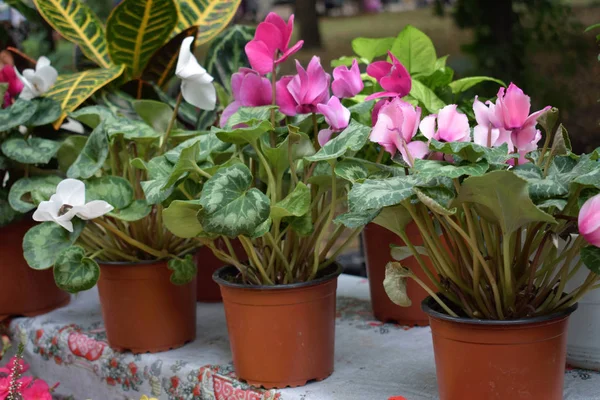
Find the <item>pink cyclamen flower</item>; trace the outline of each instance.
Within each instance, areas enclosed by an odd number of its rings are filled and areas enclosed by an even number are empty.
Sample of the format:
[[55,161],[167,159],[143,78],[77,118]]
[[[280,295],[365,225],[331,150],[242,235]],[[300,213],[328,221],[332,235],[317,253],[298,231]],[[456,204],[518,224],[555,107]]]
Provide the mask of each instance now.
[[10,65],[6,65],[0,69],[0,83],[7,83],[8,85],[7,91],[5,92],[3,102],[3,107],[6,108],[10,106],[12,102],[22,91],[24,86],[23,82],[19,78],[14,67]]
[[294,116],[298,113],[296,110],[297,104],[294,98],[289,91],[288,86],[294,77],[292,76],[283,76],[277,81],[276,86],[276,105],[279,106],[279,111],[288,116]]
[[333,133],[338,132],[346,128],[349,123],[351,114],[349,110],[341,104],[340,100],[333,95],[326,104],[317,104],[317,111],[325,116],[325,121],[329,124],[330,128],[321,130],[318,135],[318,141],[321,146],[323,146],[330,140]]
[[307,113],[316,112],[317,108],[317,104],[325,103],[329,98],[329,91],[330,75],[325,72],[320,63],[319,57],[313,56],[306,70],[296,60],[297,73],[288,84],[287,88],[297,105],[295,110],[299,113]]
[[410,92],[412,85],[411,77],[408,71],[396,57],[391,52],[387,52],[392,62],[382,61],[372,62],[367,68],[367,74],[372,77],[375,78],[385,91],[372,94],[365,99],[370,100],[383,97],[402,97],[406,95]]
[[22,394],[24,400],[52,400],[52,396],[48,385],[44,380],[39,379],[34,381],[31,385],[23,389]]
[[247,68],[241,68],[238,72],[233,74],[231,80],[231,85],[234,101],[226,107],[222,114],[220,122],[221,127],[225,126],[227,119],[241,107],[255,107],[268,105],[272,104],[272,87],[271,83],[267,78],[260,76],[257,72]]
[[451,104],[441,109],[437,115],[433,114],[426,117],[422,120],[419,127],[423,135],[430,140],[433,139],[443,142],[466,142],[471,140],[469,123],[466,115],[462,114],[457,111],[457,105]]
[[413,139],[418,130],[421,113],[421,109],[401,100],[400,98],[396,98],[383,106],[382,105],[377,122],[374,127],[370,136],[370,140],[379,144],[389,153],[393,155],[399,150],[405,162],[412,166],[414,159],[421,159],[427,155],[429,151],[427,143]]
[[600,195],[596,195],[586,201],[579,212],[578,221],[579,232],[587,242],[597,247],[600,247]]
[[511,154],[514,150],[514,146],[511,139],[511,131],[504,129],[497,119],[495,112],[495,104],[489,101],[484,104],[476,96],[474,101],[473,108],[477,123],[474,129],[473,142],[479,145],[489,147],[497,147],[505,143],[508,145],[508,149]]
[[495,122],[498,126],[511,131],[511,138],[513,143],[517,149],[522,149],[530,146],[530,142],[534,141],[537,133],[536,126],[538,117],[552,107],[547,106],[540,110],[530,114],[531,102],[529,96],[525,95],[523,91],[512,82],[506,90],[502,87],[498,91],[494,112],[495,116]]
[[350,98],[355,96],[363,90],[364,86],[357,60],[355,58],[350,69],[346,66],[339,66],[333,69],[333,76],[332,91],[334,95],[339,98]]
[[253,40],[246,44],[245,50],[252,68],[262,74],[273,72],[275,65],[282,63],[291,55],[298,51],[303,46],[303,40],[299,41],[291,47],[288,46],[292,35],[294,23],[294,15],[291,15],[287,23],[277,14],[271,12],[267,16],[258,26]]

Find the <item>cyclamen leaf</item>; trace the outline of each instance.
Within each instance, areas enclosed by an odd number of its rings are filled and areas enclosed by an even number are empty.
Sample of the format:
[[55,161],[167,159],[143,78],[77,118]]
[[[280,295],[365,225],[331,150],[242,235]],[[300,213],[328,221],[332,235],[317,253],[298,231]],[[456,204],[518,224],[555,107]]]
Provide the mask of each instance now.
[[146,197],[147,202],[150,204],[156,204],[161,203],[167,199],[173,192],[174,188],[170,187],[163,189],[169,178],[173,169],[173,165],[166,160],[165,156],[160,156],[152,159],[147,163],[149,181],[140,182],[140,184]]
[[27,123],[34,115],[37,109],[37,104],[26,100],[17,99],[17,101],[9,107],[5,109],[0,109],[0,132],[7,131],[11,129]]
[[86,181],[86,202],[97,200],[101,200],[105,201],[111,205],[117,210],[125,209],[131,204],[134,198],[134,190],[128,180],[117,176],[106,175],[98,178],[93,178]]
[[54,276],[56,284],[59,288],[71,293],[76,293],[90,289],[96,285],[100,275],[100,269],[97,263],[93,260],[85,256],[85,251],[82,247],[76,246],[70,246],[61,251],[57,257],[54,264]]
[[133,102],[134,108],[138,114],[144,121],[147,124],[153,128],[156,132],[165,133],[167,130],[174,111],[169,105],[159,101],[151,100],[137,100]]
[[197,162],[203,162],[209,159],[212,153],[221,152],[227,150],[232,144],[221,141],[214,132],[205,132],[179,144],[179,145],[165,153],[165,156],[168,161],[175,164],[180,157],[183,150],[192,146],[197,142],[199,143],[198,152],[196,159]]
[[130,222],[137,221],[144,218],[151,213],[152,207],[148,204],[146,200],[135,200],[126,207],[118,211],[114,211],[108,214],[109,216],[125,221]]
[[[21,213],[26,213],[34,209],[37,205],[33,198],[48,200],[52,194],[56,193],[56,187],[62,180],[59,176],[49,175],[50,176],[23,178],[17,181],[11,186],[8,198],[9,203],[13,209]],[[24,196],[29,194],[31,201],[25,201]]]
[[353,183],[356,182],[360,182],[367,178],[369,172],[367,168],[361,163],[356,161],[348,160],[343,160],[335,165],[335,173],[336,175]]
[[452,164],[445,162],[433,160],[429,160],[415,159],[413,170],[423,177],[430,178],[441,176],[444,176],[452,179],[467,175],[470,176],[482,176],[489,168],[489,164],[484,160],[474,163],[468,163]]
[[352,40],[352,47],[354,52],[359,56],[365,59],[370,63],[376,58],[382,56],[387,55],[388,50],[390,50],[396,39],[395,37],[377,38],[367,38],[359,37]]
[[337,224],[341,224],[350,229],[355,229],[366,225],[375,219],[381,210],[366,210],[368,211],[354,212],[350,212],[342,214],[335,218],[334,222]]
[[310,208],[311,197],[310,194],[310,190],[303,182],[299,182],[292,192],[279,202],[272,206],[271,211],[271,217],[278,219],[289,216],[294,216],[298,217],[302,216],[308,212]]
[[94,129],[99,125],[101,121],[111,118],[115,118],[117,116],[108,107],[96,105],[94,106],[89,106],[77,109],[77,110],[69,114],[70,117],[75,119],[86,125],[91,128]]
[[393,303],[403,307],[408,307],[413,303],[408,296],[406,282],[407,277],[411,276],[411,272],[407,269],[403,267],[397,262],[391,262],[386,265],[385,278],[383,284],[385,292]]
[[36,98],[31,101],[36,104],[36,111],[34,115],[27,122],[26,126],[40,126],[52,123],[53,122],[60,117],[62,112],[60,103],[53,100],[50,98],[45,97],[41,98]]
[[19,137],[14,137],[3,142],[1,148],[5,156],[20,163],[27,164],[47,164],[57,153],[62,143],[56,141],[34,137],[27,139]]
[[95,174],[103,165],[109,153],[108,139],[105,129],[104,122],[101,122],[92,132],[81,152],[73,164],[69,168],[67,172],[67,177],[75,179],[81,178],[85,179],[89,178]]
[[171,283],[178,285],[182,285],[186,284],[190,282],[195,278],[197,271],[197,267],[192,255],[188,253],[183,260],[173,259],[169,260],[168,264],[168,268],[173,271],[170,277]]
[[198,219],[198,213],[202,207],[198,200],[187,201],[175,200],[170,203],[170,206],[163,211],[163,220],[166,227],[170,232],[179,237],[184,238],[191,238],[196,237],[202,233],[202,227]]
[[304,158],[311,162],[330,160],[343,156],[348,151],[360,151],[367,141],[371,130],[371,128],[352,120],[347,128],[345,129],[336,137],[327,142],[316,154]]
[[347,196],[351,211],[357,212],[377,209],[398,204],[412,196],[414,187],[424,182],[419,176],[410,175],[378,180],[366,180],[362,183],[355,183]]
[[260,137],[273,128],[270,122],[266,120],[260,122],[252,123],[247,127],[242,127],[231,130],[227,130],[213,127],[211,132],[214,132],[219,139],[224,142],[240,145],[251,143],[256,143]]
[[581,254],[581,259],[586,267],[591,271],[596,274],[600,274],[600,248],[593,246],[588,246],[581,249],[580,256]]
[[45,222],[31,228],[25,235],[23,239],[23,254],[25,259],[30,267],[37,270],[49,269],[54,264],[57,257],[63,250],[71,246],[77,239],[85,226],[85,222],[77,218],[73,219],[74,232],[70,232],[54,222]]
[[6,226],[16,220],[20,213],[14,210],[6,199],[0,197],[0,227]]
[[474,76],[460,79],[454,81],[449,84],[451,90],[453,94],[458,94],[466,91],[478,84],[486,81],[490,82],[494,82],[504,87],[507,85],[504,82],[498,79],[490,77],[482,76]]

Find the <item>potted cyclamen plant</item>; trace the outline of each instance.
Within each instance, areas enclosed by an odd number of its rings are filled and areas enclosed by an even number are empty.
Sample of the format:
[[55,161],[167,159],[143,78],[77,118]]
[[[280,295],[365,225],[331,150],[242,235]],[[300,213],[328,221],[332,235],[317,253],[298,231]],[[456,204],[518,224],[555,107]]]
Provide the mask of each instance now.
[[[20,249],[25,232],[34,225],[30,212],[34,206],[21,200],[21,196],[42,196],[48,188],[47,182],[56,186],[57,180],[54,176],[46,177],[52,170],[55,157],[61,146],[61,141],[57,140],[55,131],[49,126],[60,114],[60,104],[49,99],[40,97],[44,93],[53,85],[58,73],[44,56],[39,59],[35,69],[25,69],[22,76],[10,62],[11,58],[8,53],[2,59],[8,63],[0,67],[0,96],[3,100],[3,107],[0,111],[0,224],[0,252],[2,258],[0,265],[0,319],[12,315],[22,315],[31,316],[40,314],[69,303],[70,295],[54,285],[51,271],[34,271],[29,268]],[[68,132],[61,130],[61,136],[69,136]],[[14,188],[13,195],[9,197],[9,191]]]
[[[346,202],[346,195],[355,178],[353,174],[367,174],[367,170],[338,158],[357,152],[367,141],[370,128],[351,119],[351,111],[343,106],[339,97],[330,96],[330,76],[323,70],[317,57],[313,57],[306,70],[297,62],[297,75],[277,78],[276,67],[301,47],[302,41],[289,47],[293,26],[293,15],[287,22],[272,12],[258,26],[254,39],[247,44],[245,50],[253,69],[243,69],[232,76],[233,102],[225,109],[218,128],[213,128],[203,141],[193,140],[178,146],[181,151],[178,165],[171,174],[173,187],[180,187],[191,176],[198,180],[197,192],[187,191],[188,200],[174,200],[163,215],[166,226],[177,236],[196,239],[212,249],[215,255],[229,265],[216,272],[213,277],[221,287],[235,369],[238,377],[254,385],[275,388],[304,385],[309,380],[323,380],[332,373],[334,361],[335,301],[336,283],[342,268],[334,262],[338,254],[360,233],[361,227],[354,228],[344,237],[345,226],[334,227],[334,221]],[[214,144],[223,141],[236,149],[235,156],[220,166],[204,167],[206,160],[215,157]],[[332,87],[347,87],[343,94],[334,89],[338,95],[353,96],[362,88],[351,83],[360,79],[356,70],[351,77],[336,75]],[[237,255],[231,243],[233,239],[239,240],[244,250],[243,258]]]
[[[177,76],[182,79],[181,91],[174,109],[160,102],[145,100],[134,101],[133,105],[139,116],[139,120],[125,118],[102,106],[91,106],[80,109],[70,115],[92,129],[76,159],[69,162],[59,159],[67,165],[66,179],[59,182],[49,199],[39,202],[40,197],[31,196],[36,208],[32,219],[45,222],[30,229],[23,239],[24,256],[30,267],[39,270],[52,268],[57,286],[71,293],[91,289],[97,282],[108,341],[112,348],[136,353],[161,351],[180,346],[196,337],[196,264],[192,257],[199,243],[173,236],[163,225],[163,208],[183,192],[162,188],[168,178],[165,174],[177,161],[178,155],[174,148],[171,135],[177,124],[177,115],[182,99],[201,109],[214,109],[217,95],[210,75],[199,65],[191,52],[192,36],[182,41],[176,71]],[[190,137],[202,132],[189,132]]]
[[[423,303],[423,309],[429,314],[433,338],[440,398],[444,400],[463,399],[466,392],[473,398],[519,398],[523,392],[536,399],[562,399],[567,320],[582,296],[597,285],[600,259],[597,223],[599,210],[600,166],[597,152],[578,156],[572,153],[567,133],[562,125],[554,130],[558,110],[547,107],[530,115],[530,98],[513,84],[499,90],[496,102],[481,103],[476,97],[473,108],[478,123],[472,130],[466,117],[452,104],[420,121],[420,134],[401,125],[402,114],[412,107],[398,98],[382,107],[370,138],[399,153],[407,174],[385,179],[369,179],[354,185],[348,196],[352,215],[375,214],[401,237],[427,273],[422,254],[405,235],[404,229],[411,220],[415,222],[421,234],[424,251],[436,269],[425,281],[399,262],[388,263],[384,285],[391,299],[400,306],[412,303],[406,295],[406,280],[411,277],[431,295]],[[583,265],[590,270],[584,282],[567,293],[566,284]],[[541,149],[537,145],[542,136],[536,126],[539,121],[547,136]],[[558,246],[559,237],[565,240],[564,246]],[[572,262],[580,254],[580,262]]]

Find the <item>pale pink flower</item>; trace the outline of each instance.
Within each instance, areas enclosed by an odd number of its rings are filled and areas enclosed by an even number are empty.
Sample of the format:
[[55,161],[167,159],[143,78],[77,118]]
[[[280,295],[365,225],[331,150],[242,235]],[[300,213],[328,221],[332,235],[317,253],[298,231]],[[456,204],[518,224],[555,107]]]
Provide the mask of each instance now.
[[224,127],[229,117],[237,111],[241,107],[255,107],[268,105],[272,104],[272,85],[268,79],[260,75],[254,70],[246,68],[241,68],[238,72],[232,75],[231,81],[231,85],[234,101],[226,107],[222,114],[219,126]]
[[423,135],[430,140],[433,139],[443,142],[467,142],[471,140],[470,133],[470,129],[467,116],[457,111],[457,105],[451,104],[441,109],[437,115],[433,114],[426,117],[421,121],[419,128]]
[[361,76],[360,70],[356,59],[354,59],[350,69],[346,66],[339,66],[333,69],[333,76],[332,91],[335,96],[339,98],[350,98],[355,96],[363,90],[364,86]]
[[579,232],[587,242],[596,247],[600,247],[600,195],[596,195],[586,201],[579,212],[578,221]]
[[351,114],[349,110],[341,104],[340,100],[333,95],[326,104],[317,104],[317,111],[325,116],[325,121],[329,124],[330,128],[321,130],[318,135],[318,141],[321,146],[324,146],[330,139],[334,132],[338,132],[346,128],[349,123]]

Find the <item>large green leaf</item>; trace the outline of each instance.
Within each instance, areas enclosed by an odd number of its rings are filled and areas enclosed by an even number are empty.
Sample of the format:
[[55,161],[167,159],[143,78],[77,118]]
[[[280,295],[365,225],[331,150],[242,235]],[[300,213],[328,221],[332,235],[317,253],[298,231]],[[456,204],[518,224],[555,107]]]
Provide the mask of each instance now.
[[407,69],[411,75],[430,75],[435,69],[437,58],[435,48],[430,38],[420,30],[411,25],[407,25],[400,33],[392,45],[391,51],[402,63]]
[[351,160],[343,160],[335,165],[335,174],[340,177],[354,183],[355,182],[360,182],[367,178],[369,173],[368,169],[361,163],[357,161]]
[[173,259],[169,260],[168,264],[168,268],[173,271],[170,277],[171,283],[178,285],[182,285],[186,284],[190,282],[195,278],[197,271],[197,266],[191,254],[187,254],[182,260],[177,259]]
[[180,12],[179,20],[175,32],[177,33],[191,26],[199,26],[199,32],[196,41],[196,45],[200,45],[208,42],[220,32],[225,29],[235,14],[242,0],[178,0]]
[[183,238],[192,238],[198,236],[202,231],[202,227],[197,217],[198,213],[202,207],[198,200],[188,201],[174,200],[163,212],[163,221],[167,229],[176,236]]
[[32,118],[29,119],[26,124],[28,126],[40,126],[52,123],[61,116],[61,107],[59,103],[51,99],[46,97],[33,99],[32,101],[36,106],[36,111]]
[[203,162],[208,160],[212,153],[221,152],[226,150],[232,145],[219,140],[214,132],[206,132],[204,133],[181,143],[174,148],[165,153],[165,157],[172,163],[176,163],[180,156],[183,149],[185,149],[193,145],[197,142],[199,143],[198,152],[196,156],[196,162]]
[[119,210],[124,209],[130,205],[134,198],[134,190],[128,180],[117,176],[106,175],[101,177],[88,179],[86,182],[86,201],[101,200],[106,201],[116,209]]
[[13,209],[21,213],[27,213],[36,207],[40,201],[47,200],[56,192],[56,188],[62,179],[58,176],[51,175],[45,176],[23,178],[18,180],[11,186],[8,198],[9,203]]
[[124,117],[117,117],[113,118],[108,118],[105,123],[105,127],[108,138],[112,140],[116,136],[122,136],[124,139],[144,142],[149,143],[157,141],[162,135],[151,127],[151,126],[142,121],[134,120]]
[[174,188],[170,187],[163,189],[171,173],[173,166],[163,155],[152,159],[147,164],[149,180],[140,183],[146,197],[147,202],[150,204],[156,204],[161,203],[167,199],[173,192]]
[[[277,106],[267,105],[268,106],[250,107],[241,107],[232,115],[231,115],[227,121],[226,128],[231,129],[236,125],[243,124],[250,126],[258,125],[263,122],[270,121],[272,109],[277,109]],[[275,115],[275,122],[279,122],[285,118],[286,116],[277,111]]]
[[266,120],[261,121],[246,127],[240,127],[236,129],[230,129],[212,128],[211,132],[214,132],[221,141],[234,144],[243,145],[250,143],[255,143],[260,137],[273,128],[270,122]]
[[454,179],[465,175],[474,176],[479,176],[484,174],[489,168],[489,164],[484,160],[474,163],[464,162],[466,163],[454,164],[433,160],[429,160],[415,159],[413,170],[425,179],[443,176]]
[[70,117],[75,119],[81,122],[91,128],[94,129],[99,125],[101,121],[107,119],[116,117],[115,113],[109,108],[105,106],[97,105],[89,106],[77,109],[77,110],[69,114]]
[[304,183],[299,182],[292,192],[283,199],[271,207],[271,218],[278,219],[285,217],[292,216],[300,217],[307,213],[310,209],[311,197],[310,190]]
[[406,227],[412,220],[412,218],[407,209],[401,205],[397,205],[395,206],[383,208],[379,214],[374,218],[373,223],[383,227],[399,235],[405,231]]
[[133,102],[134,108],[140,117],[150,126],[156,131],[162,133],[166,133],[171,119],[173,115],[173,109],[167,104],[153,100],[137,100]]
[[107,43],[105,36],[104,26],[98,18],[86,4],[79,0],[34,0],[34,1],[39,12],[50,25],[63,36],[70,41],[78,45],[83,53],[101,67],[108,68],[111,64],[108,54]]
[[357,212],[377,209],[398,204],[413,195],[413,188],[422,182],[419,176],[410,175],[374,180],[368,179],[361,183],[354,184],[348,195],[348,199],[351,211]]
[[18,99],[16,102],[6,109],[0,109],[0,132],[7,131],[20,125],[25,125],[34,115],[37,109],[37,104],[26,100]]
[[371,130],[371,128],[352,120],[347,128],[342,131],[338,136],[329,141],[315,154],[306,158],[306,160],[313,162],[336,159],[337,158],[344,155],[348,150],[359,151],[367,141]]
[[559,182],[552,177],[544,177],[541,169],[531,162],[523,165],[516,166],[512,171],[519,176],[527,181],[529,185],[529,194],[534,203],[538,203],[552,198],[566,196],[569,192],[569,188],[568,184]]
[[508,160],[515,157],[514,153],[509,155],[507,143],[497,147],[490,148],[470,142],[440,142],[434,139],[430,140],[430,150],[459,157],[460,159],[474,163],[484,159],[490,164],[505,165]]
[[146,217],[152,211],[152,207],[148,204],[146,200],[135,200],[128,205],[128,206],[124,208],[119,210],[115,210],[108,214],[110,216],[121,220],[130,222],[139,220]]
[[61,146],[61,142],[35,137],[31,137],[27,139],[20,137],[13,137],[3,142],[1,148],[5,156],[20,163],[27,164],[47,164],[56,154]]
[[148,62],[156,50],[160,48],[169,37],[177,23],[178,15],[177,6],[173,0],[123,0],[112,11],[107,21],[107,31],[106,35],[110,55],[113,62],[117,64],[126,64],[128,73],[134,78],[140,77]]
[[240,163],[227,168],[221,169],[210,179],[205,183],[200,202],[203,208],[198,215],[201,224],[206,232],[234,237],[241,235],[250,236],[270,215],[270,201],[259,189],[251,188],[253,177],[248,168]]
[[56,258],[54,265],[54,276],[56,284],[59,288],[70,293],[76,293],[90,289],[96,285],[100,275],[100,268],[96,262],[85,255],[85,250],[79,246],[70,246],[61,251]]
[[354,52],[359,56],[365,59],[370,63],[376,58],[387,54],[396,40],[396,37],[376,38],[367,38],[359,37],[352,40],[352,47]]
[[176,182],[190,172],[197,172],[200,167],[198,166],[196,158],[199,152],[200,142],[195,142],[194,144],[182,150],[179,158],[174,166],[168,179],[165,183],[163,187],[165,189],[171,187],[176,184]]
[[184,30],[170,40],[153,54],[146,66],[141,77],[145,81],[152,82],[160,87],[164,87],[174,75],[181,44],[184,39],[189,36],[196,36],[198,32],[198,26],[193,26]]
[[499,224],[504,234],[510,234],[519,228],[531,222],[547,222],[552,223],[556,222],[552,216],[540,210],[530,199],[527,181],[510,171],[499,170],[488,173],[483,176],[467,178],[462,184],[457,200],[458,203],[471,203],[476,205],[481,216],[492,219]]
[[57,257],[63,250],[71,246],[77,239],[85,226],[85,223],[77,218],[73,219],[74,232],[70,232],[54,222],[45,222],[35,226],[26,233],[23,239],[23,255],[29,266],[34,269],[41,270],[49,268],[54,264]]
[[67,171],[71,164],[73,164],[84,147],[86,143],[88,138],[86,136],[76,135],[71,135],[64,140],[61,145],[56,155],[58,162],[59,170],[66,174]]
[[[290,157],[293,163],[307,156],[313,155],[315,152],[314,147],[309,137],[305,134],[290,127],[289,133],[283,141],[274,147],[271,146],[267,135],[262,136],[261,147],[266,158],[275,175],[281,178],[290,168]],[[291,155],[289,154],[291,149]]]
[[109,151],[108,140],[103,121],[93,130],[81,152],[73,164],[72,163],[67,172],[67,177],[76,179],[79,178],[87,179],[94,175],[103,165],[108,155]]
[[441,109],[447,105],[436,95],[434,91],[429,88],[419,81],[413,79],[411,90],[409,95],[413,98],[419,101],[419,102],[429,113],[434,114],[438,112]]
[[497,83],[502,86],[507,86],[504,82],[498,79],[490,77],[482,76],[474,76],[460,79],[454,81],[449,84],[451,90],[453,94],[456,94],[464,92],[476,85],[483,82],[493,82]]
[[124,65],[120,65],[101,69],[92,69],[72,74],[64,74],[59,76],[54,86],[44,95],[60,103],[63,113],[60,118],[55,121],[53,125],[57,129],[62,123],[67,114],[73,111],[78,107],[95,92],[121,75],[124,69]]
[[205,60],[206,69],[209,74],[214,77],[216,82],[231,92],[231,76],[235,73],[242,67],[249,67],[249,63],[244,49],[246,44],[253,39],[255,28],[250,26],[240,25],[234,25],[221,33],[212,41]]
[[380,212],[380,210],[369,210],[365,211],[355,212],[350,212],[342,214],[335,218],[334,223],[341,224],[351,229],[355,229],[366,225],[372,221]]

